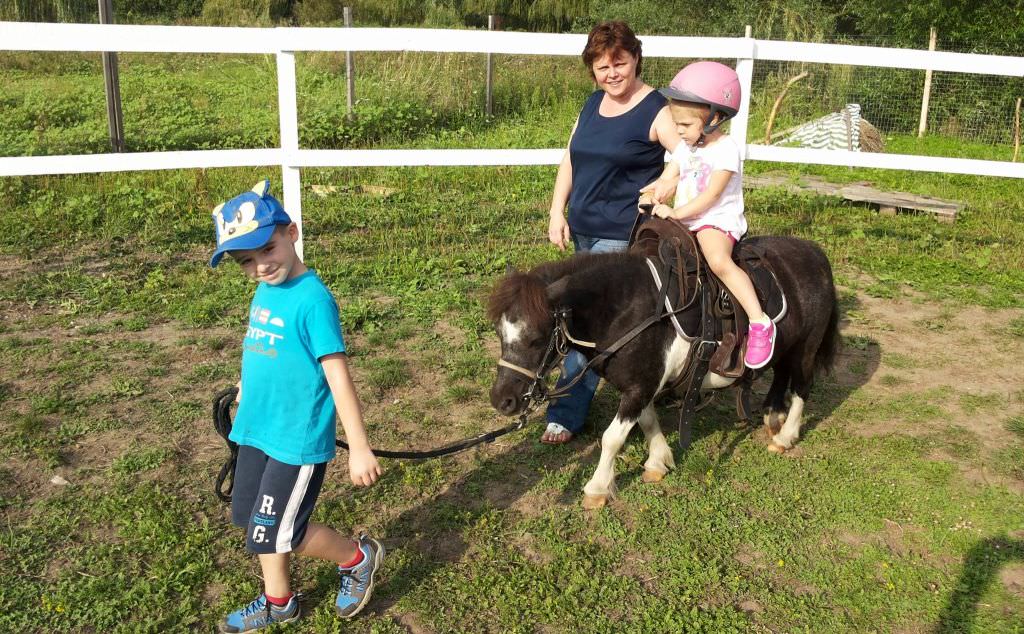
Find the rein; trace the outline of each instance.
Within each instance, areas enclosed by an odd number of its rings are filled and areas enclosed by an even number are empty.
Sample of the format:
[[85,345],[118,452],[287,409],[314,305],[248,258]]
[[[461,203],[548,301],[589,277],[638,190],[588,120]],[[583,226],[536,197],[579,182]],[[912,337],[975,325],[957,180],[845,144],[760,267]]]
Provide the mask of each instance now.
[[[570,342],[578,346],[597,349],[596,343],[576,340],[568,332],[568,321],[572,310],[563,308],[553,311],[555,323],[547,349],[537,370],[532,371],[501,358],[498,365],[519,373],[531,380],[521,398],[527,401],[528,411],[541,403],[566,396],[571,388],[591,369],[607,359],[653,324],[675,316],[698,304],[701,308],[700,335],[691,339],[691,344],[680,374],[661,391],[673,391],[682,385],[686,386],[680,409],[679,430],[679,445],[685,449],[691,443],[693,415],[703,406],[700,402],[700,387],[708,370],[710,360],[718,345],[713,336],[713,316],[710,307],[713,300],[710,287],[702,281],[702,260],[698,257],[696,262],[695,281],[692,296],[688,292],[685,273],[680,265],[675,268],[679,286],[683,293],[684,304],[671,309],[668,299],[669,285],[668,278],[661,284],[654,314],[635,326],[608,347],[592,357],[573,379],[561,387],[549,392],[546,386],[546,374],[567,355]],[[672,245],[677,262],[682,262],[681,245],[673,240]],[[634,224],[630,239],[631,244],[635,241],[642,216]],[[649,205],[641,205],[645,214],[650,215]]]
[[[550,391],[546,387],[546,375],[568,355],[570,343],[583,347],[597,349],[597,343],[575,339],[569,332],[568,325],[571,309],[559,309],[552,312],[555,323],[547,349],[536,371],[532,371],[501,358],[498,361],[498,366],[507,368],[531,379],[526,391],[521,396],[528,404],[527,413],[542,403],[567,396],[572,387],[583,378],[586,372],[606,360],[652,325],[689,309],[700,296],[696,291],[692,298],[682,306],[669,310],[665,300],[669,286],[666,282],[661,288],[656,310],[654,314],[632,328],[608,347],[589,359],[573,379],[561,387]],[[691,347],[690,358],[694,354]],[[691,365],[688,358],[687,366]]]
[[[230,455],[218,474],[215,483],[215,493],[223,502],[230,502],[234,483],[234,476],[238,453],[238,445],[228,438],[232,428],[231,407],[238,393],[238,387],[232,386],[217,393],[213,401],[213,420],[215,429],[228,445]],[[536,403],[520,414],[516,422],[501,428],[426,451],[398,451],[371,449],[375,456],[387,458],[423,460],[454,454],[484,443],[489,443],[502,436],[524,428],[530,414],[534,411]],[[335,438],[335,445],[347,451],[350,447],[343,439]],[[537,404],[544,401],[540,399]]]

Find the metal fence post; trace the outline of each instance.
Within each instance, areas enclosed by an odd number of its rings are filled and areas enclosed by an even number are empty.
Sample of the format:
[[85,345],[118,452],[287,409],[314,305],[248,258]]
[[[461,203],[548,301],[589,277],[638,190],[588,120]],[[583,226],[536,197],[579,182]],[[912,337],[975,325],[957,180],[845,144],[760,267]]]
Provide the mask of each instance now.
[[[109,135],[113,152],[123,152],[125,148],[121,99],[119,87],[117,52],[105,51],[101,53],[104,76]],[[112,0],[99,0],[99,16],[101,24],[113,24],[113,11]]]
[[744,35],[745,43],[748,47],[745,56],[737,59],[736,70],[741,86],[741,102],[739,110],[731,122],[730,134],[736,141],[740,149],[742,161],[747,155],[747,137],[749,118],[749,108],[753,74],[755,41],[751,38],[752,32],[751,27],[747,24]]
[[[927,127],[928,112],[932,82],[932,74],[933,72],[930,68],[926,70],[919,123],[918,136],[919,138],[923,137],[926,131]],[[937,32],[934,26],[930,27],[929,47],[929,51],[936,51]]]
[[[345,56],[346,64],[347,96],[347,116],[350,120],[354,115],[355,89],[353,55],[350,50],[346,50]],[[344,27],[352,27],[352,12],[351,7],[344,7],[343,11],[344,19]]]
[[294,152],[298,150],[298,133],[295,61],[294,51],[278,51],[277,56],[277,68],[281,146],[282,154],[282,180],[284,198],[283,203],[286,211],[299,230],[299,238],[296,244],[296,250],[300,259],[304,259],[300,169],[294,166]]
[[[488,52],[486,58],[486,88],[485,86],[486,101],[485,110],[488,117],[493,116],[493,70],[492,53]],[[495,30],[495,16],[488,14],[488,30],[491,31]]]

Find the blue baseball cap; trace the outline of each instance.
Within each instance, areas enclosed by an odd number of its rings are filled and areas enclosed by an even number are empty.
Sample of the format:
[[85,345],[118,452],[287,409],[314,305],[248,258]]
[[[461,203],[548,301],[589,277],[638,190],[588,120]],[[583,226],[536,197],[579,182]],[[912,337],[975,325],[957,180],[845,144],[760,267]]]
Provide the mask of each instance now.
[[269,180],[264,180],[255,185],[253,189],[218,205],[212,212],[217,240],[217,248],[210,261],[210,266],[215,268],[226,252],[237,250],[255,249],[263,246],[269,241],[277,225],[287,225],[292,222],[279,201],[268,193],[270,186]]

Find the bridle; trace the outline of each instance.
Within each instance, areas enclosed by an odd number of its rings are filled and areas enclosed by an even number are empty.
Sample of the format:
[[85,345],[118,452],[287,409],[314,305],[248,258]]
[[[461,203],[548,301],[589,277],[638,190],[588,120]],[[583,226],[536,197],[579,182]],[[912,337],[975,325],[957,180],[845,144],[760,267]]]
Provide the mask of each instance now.
[[[528,405],[522,414],[528,415],[545,402],[565,397],[569,391],[582,377],[585,372],[581,372],[567,384],[554,390],[548,390],[546,377],[556,366],[560,365],[569,352],[572,343],[584,347],[596,348],[596,344],[574,338],[569,332],[568,325],[572,309],[562,308],[551,312],[555,324],[545,352],[536,370],[530,370],[500,357],[497,364],[522,375],[529,379],[526,389],[519,397]],[[589,363],[585,369],[589,369]]]
[[[689,445],[690,431],[688,419],[696,409],[700,382],[703,378],[711,355],[718,343],[708,338],[712,331],[709,321],[711,315],[706,305],[710,302],[706,285],[701,282],[700,263],[698,259],[694,293],[679,306],[670,309],[666,300],[669,287],[667,279],[661,286],[655,313],[635,326],[608,347],[589,359],[584,367],[567,383],[553,390],[547,388],[547,374],[566,357],[572,344],[582,347],[597,349],[596,343],[576,339],[569,334],[570,308],[559,308],[552,312],[554,327],[546,350],[536,370],[531,370],[500,357],[497,364],[529,379],[525,391],[518,397],[527,404],[519,416],[523,425],[528,416],[543,403],[567,396],[572,387],[582,379],[587,371],[603,362],[653,324],[681,313],[696,305],[702,306],[702,330],[697,344],[691,346],[679,376],[666,389],[671,391],[686,382],[687,389],[680,420],[680,444],[685,447]],[[683,273],[679,271],[681,288]],[[684,430],[684,414],[687,422]],[[679,253],[679,244],[674,249]]]

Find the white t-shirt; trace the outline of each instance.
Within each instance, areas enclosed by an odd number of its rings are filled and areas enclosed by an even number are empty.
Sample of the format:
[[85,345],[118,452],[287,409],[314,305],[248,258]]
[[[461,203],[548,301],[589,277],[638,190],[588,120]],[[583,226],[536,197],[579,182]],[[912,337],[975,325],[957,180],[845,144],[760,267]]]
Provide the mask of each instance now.
[[747,225],[744,215],[742,184],[742,166],[738,144],[728,134],[709,146],[691,148],[682,142],[673,157],[681,170],[674,206],[679,207],[694,199],[709,186],[712,172],[724,170],[732,173],[725,189],[713,206],[699,216],[688,218],[680,221],[692,230],[704,226],[713,226],[739,237],[746,233]]

